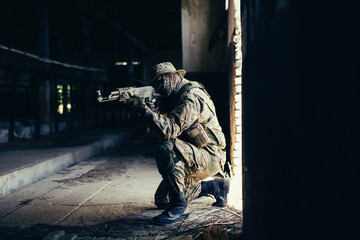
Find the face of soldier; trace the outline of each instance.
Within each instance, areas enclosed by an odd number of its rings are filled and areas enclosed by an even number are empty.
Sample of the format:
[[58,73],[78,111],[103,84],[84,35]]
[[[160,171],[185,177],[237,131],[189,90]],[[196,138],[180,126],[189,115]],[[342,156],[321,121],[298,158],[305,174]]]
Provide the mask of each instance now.
[[169,97],[173,91],[174,92],[176,89],[176,87],[180,78],[177,77],[177,74],[162,74],[153,82],[152,86],[154,87],[155,91],[165,97]]

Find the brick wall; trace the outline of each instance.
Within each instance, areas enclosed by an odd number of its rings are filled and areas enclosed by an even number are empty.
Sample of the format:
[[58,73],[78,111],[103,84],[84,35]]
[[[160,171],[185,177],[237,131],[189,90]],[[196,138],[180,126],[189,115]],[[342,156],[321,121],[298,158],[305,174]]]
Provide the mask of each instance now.
[[240,9],[240,1],[232,0],[229,2],[228,17],[228,56],[229,70],[228,68],[229,76],[229,91],[230,121],[230,131],[229,148],[228,153],[231,164],[232,179],[229,205],[238,209],[242,209],[242,63],[241,40]]

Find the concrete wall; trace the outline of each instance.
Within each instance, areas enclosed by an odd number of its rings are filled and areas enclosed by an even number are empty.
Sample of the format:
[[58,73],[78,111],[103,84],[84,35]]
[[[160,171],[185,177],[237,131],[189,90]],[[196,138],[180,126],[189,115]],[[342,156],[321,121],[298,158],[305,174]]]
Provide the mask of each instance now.
[[224,0],[182,0],[182,38],[183,68],[190,72],[205,72],[224,71],[225,65],[226,39],[222,39],[218,40],[211,51],[209,51],[209,42],[212,35],[215,31],[221,19],[225,13],[225,4]]
[[353,239],[358,237],[359,190],[360,144],[360,93],[359,71],[360,39],[357,33],[360,25],[359,11],[360,5],[354,1],[346,4],[337,4],[333,1],[292,1],[288,0],[262,1],[242,0],[242,15],[244,54],[243,68],[244,170],[245,181],[244,198],[244,239],[277,239]]

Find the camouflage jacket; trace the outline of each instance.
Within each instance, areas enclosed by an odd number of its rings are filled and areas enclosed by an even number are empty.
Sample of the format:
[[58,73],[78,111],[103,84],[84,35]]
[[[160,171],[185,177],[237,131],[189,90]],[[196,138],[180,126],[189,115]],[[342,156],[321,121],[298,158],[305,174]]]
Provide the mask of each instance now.
[[[217,118],[214,104],[207,92],[203,88],[195,87],[186,91],[179,96],[175,94],[176,98],[172,100],[172,108],[165,114],[156,113],[147,108],[145,110],[148,117],[148,123],[152,133],[161,140],[167,140],[174,139],[175,145],[178,150],[183,153],[189,153],[197,151],[197,147],[183,139],[183,133],[196,122],[201,124],[205,130],[210,140],[210,144],[205,147],[211,154],[221,158],[222,166],[225,161],[225,153],[224,149],[226,145],[225,138]],[[184,156],[187,154],[181,154],[186,158],[192,158],[195,156]],[[184,79],[188,83],[191,81]],[[184,159],[188,161],[189,159]]]

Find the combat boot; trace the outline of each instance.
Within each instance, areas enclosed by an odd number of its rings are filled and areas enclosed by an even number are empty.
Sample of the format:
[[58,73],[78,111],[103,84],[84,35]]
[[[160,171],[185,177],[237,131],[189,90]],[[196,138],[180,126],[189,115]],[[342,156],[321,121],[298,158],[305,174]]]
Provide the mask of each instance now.
[[229,192],[230,184],[230,180],[228,179],[213,179],[215,180],[201,182],[201,191],[200,196],[209,195],[209,194],[214,196],[216,200],[216,202],[212,204],[212,206],[219,207],[225,207],[227,203],[227,195]]
[[187,202],[184,196],[184,195],[183,191],[182,193],[174,193],[172,194],[169,207],[161,214],[158,216],[153,218],[153,222],[157,225],[165,225],[174,223],[182,220],[186,217],[187,203]]
[[154,198],[155,201],[154,202],[156,206],[160,209],[164,210],[167,209],[170,204],[170,198],[169,189],[165,181],[163,179],[159,185],[155,193]]

